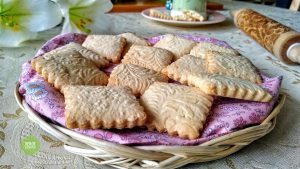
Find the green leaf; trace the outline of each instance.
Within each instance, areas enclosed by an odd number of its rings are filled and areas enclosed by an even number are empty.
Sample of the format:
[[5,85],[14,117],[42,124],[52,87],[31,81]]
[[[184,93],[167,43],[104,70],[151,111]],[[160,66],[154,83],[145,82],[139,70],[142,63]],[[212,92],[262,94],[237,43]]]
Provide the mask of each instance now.
[[2,157],[5,152],[5,148],[1,145],[0,146],[0,159]]
[[5,129],[8,124],[7,125],[7,121],[1,121],[0,123],[0,127],[3,129]]
[[0,165],[0,169],[12,169],[13,165]]
[[5,139],[5,133],[2,131],[0,131],[0,139],[4,141]]
[[20,116],[20,114],[23,110],[20,108],[19,108],[15,111],[16,115]]
[[50,137],[46,135],[41,134],[43,140],[47,142],[55,142],[55,140],[54,140]]
[[3,112],[3,117],[12,119],[16,119],[20,117],[14,114],[4,113]]
[[64,144],[64,142],[60,141],[56,141],[50,146],[51,148],[63,146]]

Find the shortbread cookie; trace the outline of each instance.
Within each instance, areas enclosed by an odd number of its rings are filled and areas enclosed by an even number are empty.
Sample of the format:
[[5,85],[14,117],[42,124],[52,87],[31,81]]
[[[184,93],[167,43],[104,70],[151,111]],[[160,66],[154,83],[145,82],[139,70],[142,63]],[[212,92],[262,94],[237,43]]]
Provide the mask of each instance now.
[[69,128],[92,129],[104,128],[105,129],[115,128],[119,129],[128,128],[132,128],[136,126],[143,126],[146,119],[146,115],[143,108],[135,97],[131,92],[129,88],[114,86],[115,87],[99,86],[85,86],[77,85],[75,86],[68,86],[64,88],[65,106],[66,104],[65,110],[66,126]]
[[206,69],[206,64],[204,60],[200,58],[190,55],[185,55],[173,63],[162,70],[162,73],[172,79],[180,82],[184,84],[187,84],[188,77],[190,74],[194,74],[200,76],[203,74],[207,74],[208,73]]
[[171,135],[177,135],[182,138],[195,139],[199,136],[210,110],[213,101],[212,97],[204,93],[197,88],[187,86],[168,83],[156,82],[150,86],[141,97],[141,103],[145,110],[147,114],[147,121],[146,126],[151,130],[156,129],[160,132],[167,132]]
[[109,61],[104,58],[106,57],[101,56],[94,52],[84,47],[77,43],[72,42],[70,43],[65,45],[49,52],[50,53],[54,54],[63,50],[66,51],[74,50],[79,52],[82,56],[90,60],[95,63],[96,66],[100,68],[107,66],[109,63]]
[[252,64],[250,60],[243,56],[239,55],[233,55],[225,53],[213,52],[206,52],[206,54],[202,57],[205,61],[206,65],[206,71],[210,74],[214,74],[225,75],[233,77],[242,78],[240,79],[248,80],[254,83],[261,84],[262,80],[260,76],[257,71],[256,67]]
[[31,62],[33,69],[37,71],[37,73],[47,80],[50,83],[54,85],[54,87],[62,91],[62,87],[66,85],[106,85],[108,80],[107,75],[103,72],[99,70],[93,62],[85,58],[78,52],[73,50],[74,51],[64,51],[52,53],[47,53],[40,57],[34,58]]
[[83,44],[81,45],[95,52],[99,55],[104,57],[108,60],[114,63],[118,63],[120,60],[122,51],[126,44],[126,39],[120,36],[106,35],[88,35]]
[[133,45],[123,58],[122,63],[128,63],[133,64],[150,69],[160,72],[161,70],[170,64],[171,64],[173,58],[173,54],[167,50],[159,48],[157,48],[149,46],[145,46]]
[[188,82],[189,85],[195,86],[202,90],[205,93],[212,95],[241,99],[246,100],[256,101],[263,102],[267,102],[271,101],[272,97],[273,96],[264,89],[258,85],[246,80],[240,79],[238,78],[221,75],[204,75],[200,76],[191,74],[189,77]]
[[158,18],[162,19],[171,20],[173,19],[171,15],[167,13],[165,13],[159,10],[154,9],[150,9],[149,14],[149,16]]
[[256,69],[248,59],[242,56],[238,56],[236,55],[232,56],[228,54],[216,52],[207,52],[202,58],[189,55],[184,56],[174,62],[161,72],[166,75],[175,80],[179,80],[186,85],[187,79],[190,74],[196,74],[199,76],[202,74],[214,74],[225,75],[251,81],[251,82],[259,84],[262,82],[261,78]]
[[150,46],[148,45],[150,45],[146,40],[140,37],[139,37],[132,33],[125,33],[118,35],[126,39],[126,45],[123,50],[122,55],[124,56],[128,51],[132,45]]
[[170,51],[174,54],[175,58],[173,59],[176,60],[183,56],[184,55],[189,54],[191,50],[196,44],[196,42],[177,36],[171,34],[167,34],[157,43],[153,46],[156,47],[166,49]]
[[199,57],[203,57],[204,54],[208,51],[214,51],[222,53],[226,53],[234,55],[239,55],[239,52],[237,50],[230,48],[228,48],[211,43],[207,42],[198,42],[196,46],[194,46],[190,52],[191,55]]
[[145,68],[131,64],[120,64],[114,68],[110,76],[108,86],[113,86],[113,85],[130,87],[135,95],[143,94],[146,89],[153,83],[156,81],[164,82],[168,82],[168,77],[156,71]]
[[191,86],[195,86],[199,88],[204,92],[208,94],[226,97],[236,98],[240,99],[256,101],[267,102],[271,100],[271,95],[266,91],[262,88],[256,84],[250,81],[237,78],[232,75],[235,71],[231,71],[232,74],[229,77],[226,73],[222,74],[210,74],[209,70],[209,64],[205,60],[195,56],[187,55],[174,62],[162,71],[165,75],[174,80],[178,81],[183,84],[187,84]]

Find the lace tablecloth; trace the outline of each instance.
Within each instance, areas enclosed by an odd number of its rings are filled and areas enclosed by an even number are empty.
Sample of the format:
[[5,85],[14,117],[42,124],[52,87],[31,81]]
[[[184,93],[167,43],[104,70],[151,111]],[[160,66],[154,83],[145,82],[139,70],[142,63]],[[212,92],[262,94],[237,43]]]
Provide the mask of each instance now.
[[[109,15],[111,22],[111,29],[106,33],[116,34],[124,32],[134,32],[141,36],[150,37],[168,33],[203,35],[211,36],[226,41],[233,47],[239,50],[242,54],[246,56],[264,73],[271,76],[283,75],[282,93],[285,93],[288,97],[285,105],[279,115],[276,127],[270,134],[256,141],[240,151],[223,159],[211,162],[199,164],[191,164],[182,168],[190,168],[217,169],[257,168],[269,169],[278,168],[300,168],[300,111],[300,66],[287,66],[275,58],[273,56],[234,26],[231,18],[220,24],[195,28],[190,28],[168,27],[145,19],[139,14],[135,13],[125,14],[117,13]],[[15,101],[13,94],[15,85],[18,80],[21,70],[21,64],[31,58],[46,40],[59,33],[60,28],[58,27],[42,34],[44,40],[36,42],[31,42],[24,47],[16,48],[0,48],[0,158],[0,169],[7,168],[51,168],[55,169],[76,168],[111,168],[108,166],[98,166],[81,157],[66,152],[63,147],[63,143],[48,134],[27,118],[26,113],[21,110]],[[229,10],[244,7],[252,8],[299,31],[300,31],[300,12],[294,12],[282,9],[240,2],[232,2],[222,1],[227,10],[221,12],[229,17]],[[20,143],[22,139],[28,135],[32,135],[36,137],[40,143],[40,151],[34,156],[26,155],[21,149]]]

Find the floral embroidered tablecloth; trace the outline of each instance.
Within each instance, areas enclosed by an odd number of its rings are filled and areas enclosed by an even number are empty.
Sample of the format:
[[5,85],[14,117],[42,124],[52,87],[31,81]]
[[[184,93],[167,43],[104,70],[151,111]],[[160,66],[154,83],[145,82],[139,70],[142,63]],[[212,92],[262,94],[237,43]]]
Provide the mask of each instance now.
[[[289,66],[282,63],[234,26],[231,18],[221,24],[194,28],[190,28],[168,27],[145,19],[139,14],[135,13],[125,14],[116,13],[109,15],[111,22],[111,29],[106,33],[116,34],[124,32],[134,32],[141,36],[150,37],[170,33],[201,35],[211,36],[226,41],[233,47],[239,50],[242,54],[246,56],[265,74],[272,76],[284,75],[281,92],[288,96],[286,103],[279,115],[276,127],[272,132],[263,138],[256,141],[240,151],[223,159],[211,162],[199,164],[191,164],[182,168],[202,168],[206,169],[217,168],[231,169],[242,168],[262,168],[266,169],[270,168],[300,168],[300,125],[300,66]],[[53,168],[57,169],[72,168],[111,168],[108,166],[97,166],[82,157],[71,154],[67,152],[63,149],[63,143],[45,132],[40,127],[29,120],[26,115],[18,106],[14,99],[13,92],[21,71],[21,65],[32,57],[45,41],[58,33],[60,28],[59,27],[43,33],[44,40],[36,42],[31,42],[24,47],[16,48],[0,48],[0,159],[0,169],[8,168]],[[277,8],[239,2],[233,2],[221,1],[225,6],[226,9],[235,9],[243,7],[250,7],[271,17],[293,28],[300,32],[300,13]],[[30,134],[36,137],[40,144],[40,148],[38,153],[32,156],[24,153],[21,147],[21,140]],[[229,10],[225,10],[221,12],[229,17]]]

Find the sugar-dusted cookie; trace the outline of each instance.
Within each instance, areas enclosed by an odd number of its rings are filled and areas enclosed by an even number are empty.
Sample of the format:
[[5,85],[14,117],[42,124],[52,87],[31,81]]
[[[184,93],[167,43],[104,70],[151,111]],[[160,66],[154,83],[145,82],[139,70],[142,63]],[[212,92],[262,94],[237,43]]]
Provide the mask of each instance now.
[[191,55],[199,57],[203,57],[204,54],[208,51],[214,51],[222,53],[226,53],[234,55],[239,55],[239,52],[237,50],[230,48],[228,48],[211,43],[207,42],[198,42],[196,46],[194,46],[190,52]]
[[96,66],[100,68],[103,67],[107,66],[109,63],[109,61],[104,58],[106,57],[101,56],[94,52],[84,47],[77,43],[72,42],[70,43],[65,45],[49,52],[50,53],[55,54],[55,53],[63,51],[63,50],[67,52],[68,51],[73,50],[77,51],[84,57],[90,60],[95,63]]
[[173,54],[167,50],[159,48],[151,47],[152,46],[147,46],[133,45],[123,58],[122,63],[128,63],[133,64],[150,69],[160,72],[160,71],[171,63],[173,58]]
[[258,85],[249,81],[233,77],[226,76],[222,75],[218,75],[214,74],[215,75],[200,75],[202,76],[194,75],[190,75],[188,80],[188,84],[194,86],[198,87],[200,89],[205,93],[212,95],[241,99],[246,100],[256,101],[263,102],[267,102],[271,101],[272,97],[273,96],[264,89]]
[[146,89],[153,83],[156,81],[164,82],[168,82],[168,77],[160,73],[150,69],[131,64],[120,64],[114,68],[110,76],[108,86],[113,86],[113,85],[130,87],[135,95],[143,94]]
[[196,42],[177,36],[171,34],[167,34],[157,43],[153,46],[156,47],[166,49],[170,51],[174,54],[175,58],[173,59],[176,60],[183,56],[184,55],[189,54],[191,50],[196,44]]
[[116,86],[112,87],[102,86],[86,86],[76,85],[74,86],[68,86],[64,88],[65,106],[66,104],[65,110],[66,126],[69,128],[92,129],[104,128],[105,129],[115,128],[119,129],[128,128],[132,128],[136,126],[143,126],[146,119],[146,115],[142,107],[129,88]]
[[126,39],[126,43],[127,41],[126,45],[123,50],[122,55],[125,55],[133,44],[134,45],[148,46],[150,45],[146,40],[132,33],[123,33],[118,36],[120,36]]
[[167,83],[156,82],[150,86],[141,97],[141,103],[145,110],[147,114],[147,120],[146,125],[150,130],[155,129],[161,132],[167,132],[171,135],[177,135],[182,138],[195,139],[199,136],[210,110],[213,101],[212,97],[204,93],[197,88],[182,85]]
[[77,51],[72,50],[70,51],[64,51],[52,53],[47,53],[42,56],[33,59],[31,62],[33,69],[37,71],[37,73],[47,80],[50,83],[54,85],[54,87],[62,91],[62,87],[66,85],[106,85],[108,80],[107,75],[103,72],[99,70],[93,62],[85,58]]
[[106,35],[88,35],[83,44],[81,45],[93,51],[99,55],[104,57],[108,60],[113,62],[114,63],[118,63],[120,60],[122,51],[126,44],[126,39],[120,36]]
[[206,71],[210,74],[214,74],[225,75],[251,81],[251,82],[259,84],[263,82],[256,68],[251,62],[250,60],[245,57],[241,55],[232,55],[227,53],[211,52],[206,52],[204,56],[203,57],[206,63]]

